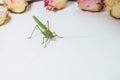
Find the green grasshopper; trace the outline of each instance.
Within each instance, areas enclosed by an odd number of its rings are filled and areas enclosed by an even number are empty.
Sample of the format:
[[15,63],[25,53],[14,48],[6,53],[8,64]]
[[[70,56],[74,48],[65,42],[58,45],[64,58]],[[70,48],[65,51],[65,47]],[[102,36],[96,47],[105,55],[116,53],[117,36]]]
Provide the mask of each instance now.
[[[63,38],[61,37],[56,34],[54,33],[56,32],[51,32],[51,30],[49,28],[49,21],[47,19],[47,23],[44,25],[36,16],[32,16],[35,21],[37,24],[34,28],[31,34],[28,38],[29,40],[31,38],[36,28],[37,27],[41,32],[43,36],[43,41],[42,44],[44,44],[44,49],[46,47],[48,42],[51,40],[52,40],[56,37]],[[47,40],[44,41],[45,38]]]

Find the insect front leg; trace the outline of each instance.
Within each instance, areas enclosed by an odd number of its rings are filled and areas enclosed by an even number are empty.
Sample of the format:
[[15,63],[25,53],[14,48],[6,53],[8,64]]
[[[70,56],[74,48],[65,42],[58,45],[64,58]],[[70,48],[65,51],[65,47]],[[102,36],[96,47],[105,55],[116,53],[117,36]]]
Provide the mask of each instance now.
[[43,36],[43,40],[41,44],[44,44],[44,40],[45,38]]
[[[41,44],[44,44],[45,43],[44,40],[46,37],[45,36],[45,32],[40,29],[39,26],[37,26],[42,34],[43,36],[43,40]],[[47,45],[43,46],[46,47],[46,46]]]
[[44,49],[47,45],[47,43],[49,39],[48,37],[45,42]]
[[58,35],[54,32],[53,31],[54,37],[62,38],[64,38]]

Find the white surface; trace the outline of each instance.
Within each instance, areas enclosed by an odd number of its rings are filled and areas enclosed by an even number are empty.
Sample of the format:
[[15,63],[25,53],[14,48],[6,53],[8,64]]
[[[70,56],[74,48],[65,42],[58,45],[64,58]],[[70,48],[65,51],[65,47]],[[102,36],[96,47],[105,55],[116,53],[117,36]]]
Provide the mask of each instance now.
[[[33,3],[30,7],[25,13],[21,14],[14,14],[10,13],[9,15],[11,18],[8,23],[0,27],[0,80],[120,80],[120,20],[115,19],[109,16],[105,11],[98,13],[94,13],[82,11],[78,8],[76,2],[71,2],[67,3],[67,7],[62,10],[55,12],[49,11],[44,8],[43,7],[43,2],[41,1],[39,2]],[[43,48],[41,44],[42,40],[41,33],[37,30],[36,30],[34,35],[31,40],[27,39],[26,39],[30,34],[36,24],[32,18],[32,15],[36,15],[44,24],[48,18],[49,22],[50,20],[50,28],[58,34],[65,37],[62,39],[57,38],[56,41],[52,41],[48,44],[47,48]]]

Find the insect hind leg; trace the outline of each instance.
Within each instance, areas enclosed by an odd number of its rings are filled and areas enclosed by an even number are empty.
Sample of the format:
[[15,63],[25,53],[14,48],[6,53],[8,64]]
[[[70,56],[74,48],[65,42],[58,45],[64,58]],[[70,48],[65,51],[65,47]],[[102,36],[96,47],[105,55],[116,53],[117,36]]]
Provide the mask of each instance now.
[[38,25],[36,25],[33,30],[31,34],[28,38],[29,40],[31,38],[35,30]]
[[48,19],[45,25],[48,27],[47,30],[49,30],[49,20]]

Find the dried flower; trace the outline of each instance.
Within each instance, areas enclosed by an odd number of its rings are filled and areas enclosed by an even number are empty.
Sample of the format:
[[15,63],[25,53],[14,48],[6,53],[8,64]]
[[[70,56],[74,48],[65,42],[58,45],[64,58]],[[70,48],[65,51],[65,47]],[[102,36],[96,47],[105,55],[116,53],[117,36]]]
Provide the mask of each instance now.
[[20,13],[24,12],[28,4],[27,0],[3,0],[3,2],[4,6],[8,8],[8,10],[9,10],[15,13]]
[[120,0],[104,0],[105,8],[110,14],[111,16],[116,18],[120,18]]
[[54,11],[59,10],[63,8],[64,8],[67,2],[67,0],[44,0],[44,7],[49,10]]
[[2,6],[0,6],[0,25],[4,24],[7,19],[8,15],[8,11],[7,8],[6,8]]
[[96,12],[94,11],[100,11],[102,8],[102,0],[77,0],[78,6],[83,10]]

